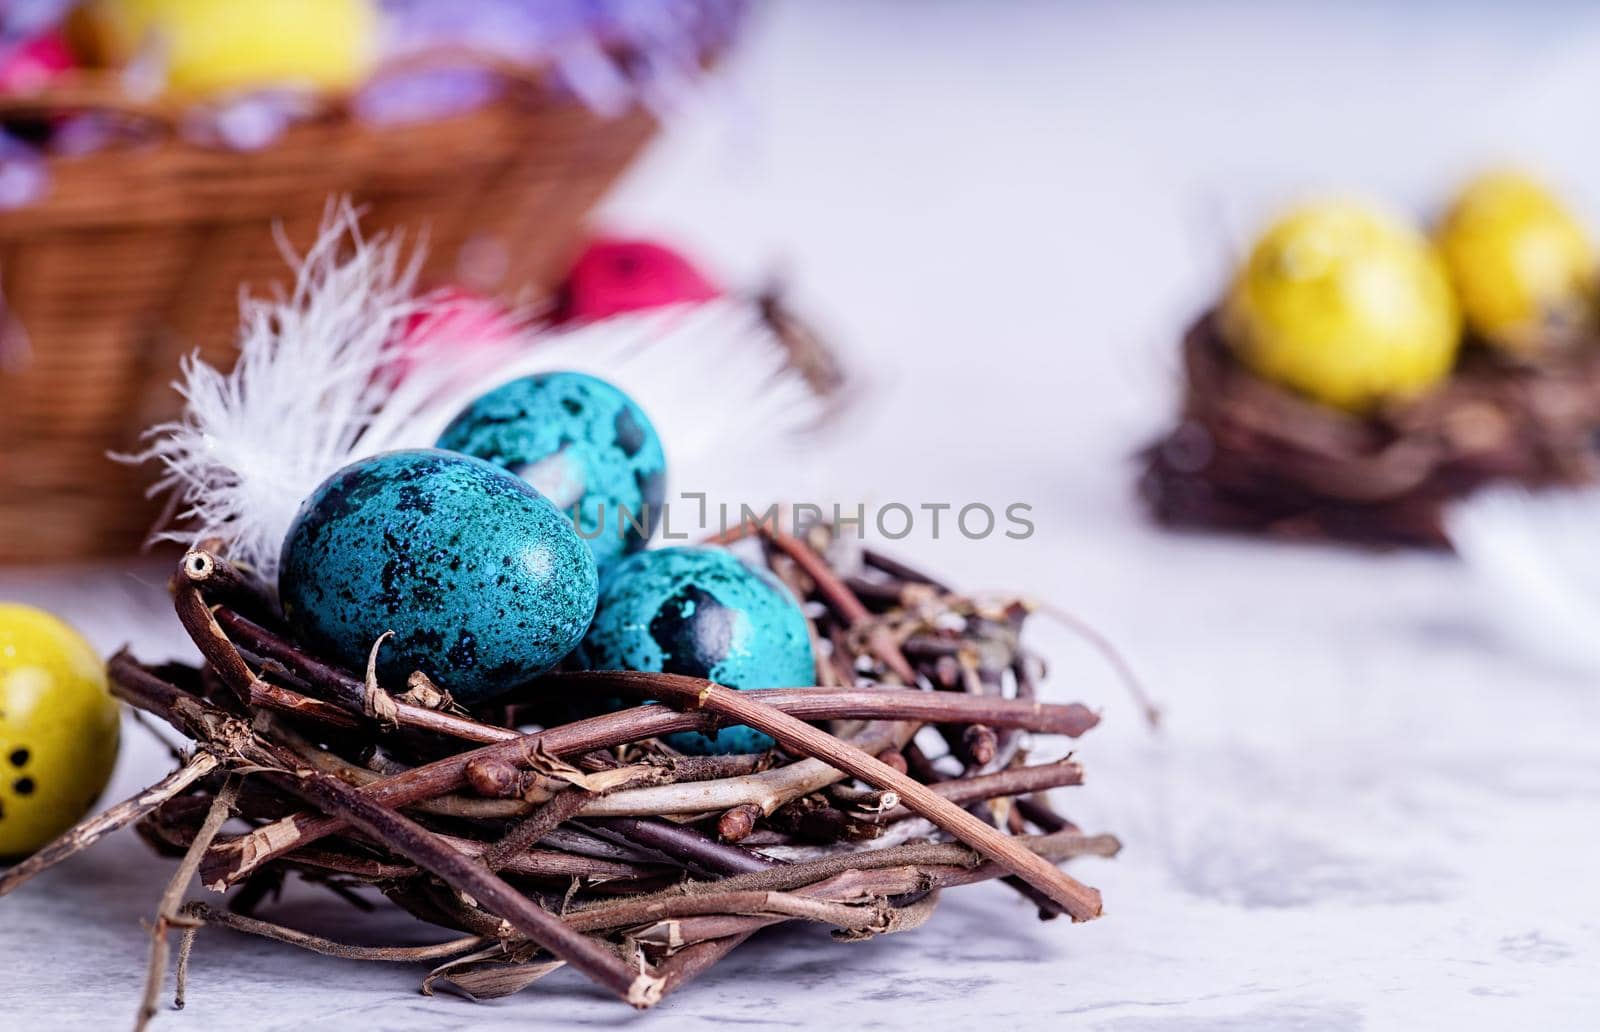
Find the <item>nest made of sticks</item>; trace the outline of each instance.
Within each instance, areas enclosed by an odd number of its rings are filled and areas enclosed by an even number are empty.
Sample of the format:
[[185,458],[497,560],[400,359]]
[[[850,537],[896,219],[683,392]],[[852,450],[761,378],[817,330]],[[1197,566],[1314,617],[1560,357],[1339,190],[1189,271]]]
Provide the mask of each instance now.
[[[821,526],[802,537],[750,528],[770,568],[805,601],[818,656],[817,688],[735,691],[686,676],[621,672],[553,673],[471,714],[419,674],[400,692],[307,654],[287,633],[268,594],[220,556],[200,549],[185,556],[172,583],[177,614],[205,658],[204,666],[144,666],[123,650],[108,665],[115,695],[193,740],[174,772],[149,789],[78,826],[0,879],[0,894],[130,822],[157,851],[183,858],[157,910],[142,1021],[152,1016],[164,981],[168,930],[182,930],[177,993],[181,1003],[188,952],[200,928],[215,924],[340,957],[430,964],[422,991],[444,984],[475,998],[506,995],[569,963],[634,1007],[648,1007],[716,962],[760,928],[786,921],[818,921],[844,940],[909,930],[927,919],[945,888],[999,877],[1049,917],[1096,918],[1100,895],[1056,867],[1073,856],[1116,854],[1116,838],[1082,832],[1039,793],[1082,782],[1077,761],[1027,762],[1033,735],[1079,736],[1099,721],[1090,709],[1035,700],[1042,664],[1019,640],[1030,606],[1018,601],[978,602],[871,550],[857,552],[847,571],[822,557],[849,552]],[[460,934],[436,946],[384,948],[348,945],[270,922],[256,911],[290,873],[360,903],[354,891],[372,887],[423,921]],[[742,722],[769,733],[779,748],[763,755],[686,756],[672,752],[657,736]],[[568,698],[620,696],[664,702],[573,718]],[[225,907],[181,900],[195,875],[211,890],[238,889]],[[246,830],[223,831],[231,817]]]
[[1261,380],[1232,357],[1214,312],[1206,314],[1187,332],[1183,344],[1186,384],[1181,423],[1145,452],[1141,491],[1156,518],[1165,524],[1265,533],[1282,537],[1343,540],[1374,544],[1449,547],[1442,515],[1447,504],[1490,482],[1512,482],[1531,487],[1575,486],[1600,482],[1600,348],[1579,344],[1522,362],[1480,346],[1467,349],[1456,372],[1440,388],[1419,399],[1361,417],[1313,402]]

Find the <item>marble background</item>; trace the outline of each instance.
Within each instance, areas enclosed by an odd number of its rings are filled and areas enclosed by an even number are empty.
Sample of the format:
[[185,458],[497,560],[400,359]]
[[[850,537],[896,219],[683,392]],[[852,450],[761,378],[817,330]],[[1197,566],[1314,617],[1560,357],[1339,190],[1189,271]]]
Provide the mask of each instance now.
[[[607,205],[609,223],[682,241],[731,282],[787,271],[807,306],[857,357],[874,388],[858,428],[825,457],[830,491],[871,502],[1029,501],[1039,532],[1027,543],[913,536],[899,550],[973,587],[1023,586],[1085,615],[1122,643],[1165,707],[1165,730],[1153,736],[1089,650],[1043,628],[1037,642],[1056,659],[1048,696],[1103,706],[1106,723],[1080,742],[1090,784],[1058,793],[1059,805],[1087,827],[1124,837],[1121,858],[1078,862],[1073,872],[1105,891],[1106,919],[1085,926],[1035,922],[1032,910],[995,885],[950,893],[931,924],[915,934],[838,947],[813,928],[763,935],[682,996],[636,1016],[565,972],[495,1004],[418,996],[419,970],[322,959],[220,931],[201,934],[187,1012],[160,1016],[162,1029],[613,1027],[665,1030],[713,1024],[832,1028],[983,1027],[1132,1030],[1585,1027],[1598,1008],[1600,696],[1592,677],[1546,665],[1498,636],[1492,598],[1449,557],[1371,555],[1156,533],[1141,520],[1130,493],[1131,453],[1168,415],[1176,383],[1175,334],[1218,284],[1249,228],[1277,203],[1322,187],[1375,193],[1423,212],[1477,164],[1510,156],[1548,172],[1596,220],[1600,15],[1581,7],[1359,3],[1328,6],[782,3],[766,13],[717,95],[682,119]],[[0,1026],[50,1028],[131,1020],[143,974],[146,919],[169,869],[124,834],[0,903]],[[0,572],[0,594],[57,608],[107,650],[130,640],[145,657],[185,654],[160,589],[164,568]],[[132,726],[111,795],[123,796],[160,774],[164,756]],[[327,899],[297,892],[277,912],[286,922],[327,926]],[[399,915],[378,915],[373,940],[416,934]]]

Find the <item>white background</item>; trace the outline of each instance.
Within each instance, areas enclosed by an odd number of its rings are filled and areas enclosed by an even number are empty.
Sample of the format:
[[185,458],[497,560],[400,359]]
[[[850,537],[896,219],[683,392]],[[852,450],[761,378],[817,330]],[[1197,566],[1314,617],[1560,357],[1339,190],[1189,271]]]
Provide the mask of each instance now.
[[[1276,204],[1326,187],[1377,195],[1423,216],[1480,163],[1507,158],[1541,169],[1591,214],[1600,88],[1600,17],[1574,6],[1344,4],[1315,7],[811,2],[767,11],[715,101],[686,114],[607,206],[608,224],[677,240],[732,283],[786,270],[809,311],[854,355],[874,386],[859,424],[825,456],[829,491],[870,501],[1030,501],[1040,531],[1031,542],[910,539],[900,549],[971,587],[1015,587],[1051,598],[1096,622],[1123,644],[1166,707],[1165,733],[1154,738],[1090,654],[1049,632],[1038,639],[1058,658],[1049,696],[1103,705],[1107,722],[1080,743],[1091,784],[1058,794],[1060,806],[1089,828],[1123,836],[1123,856],[1073,867],[1106,894],[1106,918],[1086,926],[1034,922],[1031,909],[995,885],[949,893],[934,921],[914,934],[841,947],[814,928],[768,934],[657,1012],[637,1017],[566,972],[493,1005],[416,995],[420,971],[327,960],[216,931],[201,934],[188,1012],[160,1016],[161,1028],[688,1027],[702,1021],[806,1027],[1223,1028],[1583,1027],[1600,1006],[1593,973],[1599,954],[1600,695],[1591,681],[1520,654],[1496,636],[1488,598],[1445,556],[1383,556],[1159,533],[1145,525],[1131,495],[1132,453],[1171,413],[1181,325],[1215,290],[1250,228]],[[38,1028],[132,1018],[143,974],[146,918],[169,870],[126,834],[0,902],[0,1025]],[[108,650],[128,640],[150,658],[183,650],[159,588],[165,569],[0,574],[0,594],[59,609]],[[159,776],[165,759],[131,726],[112,798]],[[285,920],[329,927],[331,905],[304,893],[277,911]],[[376,923],[373,938],[406,935],[406,921]]]

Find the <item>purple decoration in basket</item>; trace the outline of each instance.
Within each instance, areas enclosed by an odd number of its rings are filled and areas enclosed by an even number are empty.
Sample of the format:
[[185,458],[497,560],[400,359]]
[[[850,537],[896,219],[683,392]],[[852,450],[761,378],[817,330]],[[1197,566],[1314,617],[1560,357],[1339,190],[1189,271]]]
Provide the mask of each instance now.
[[29,37],[45,32],[58,24],[79,0],[0,0],[0,37],[17,38]]
[[[356,117],[377,126],[422,121],[464,113],[496,100],[507,88],[503,76],[468,61],[405,68],[407,62],[454,51],[479,53],[524,66],[549,68],[552,86],[574,96],[598,112],[614,115],[639,102],[658,110],[669,106],[699,72],[704,54],[730,40],[747,0],[473,0],[381,0],[384,17],[382,48],[387,61],[399,66],[380,72],[351,98]],[[196,143],[252,151],[273,144],[293,123],[317,109],[309,96],[274,88],[192,107],[182,119],[181,132]],[[10,138],[0,148],[0,208],[21,206],[38,199],[47,187],[47,170],[37,150]],[[0,0],[0,46],[52,27],[70,8],[75,0]],[[116,130],[101,118],[86,115],[58,121],[44,146],[51,154],[74,155],[100,150],[116,141]],[[152,74],[153,69],[128,68],[130,78]]]
[[304,93],[286,89],[260,90],[228,99],[217,105],[195,107],[186,114],[182,128],[186,136],[197,141],[241,151],[258,150],[276,141],[293,123],[313,109]]
[[0,131],[0,210],[18,208],[32,203],[43,197],[48,188],[48,172],[44,161],[36,149]]
[[88,112],[66,116],[55,124],[48,146],[49,153],[58,156],[83,156],[112,146],[130,134],[129,127],[119,124],[116,120],[99,113]]
[[[484,0],[464,6],[455,0],[385,0],[387,58],[401,61],[440,52],[471,50],[521,65],[550,67],[555,85],[602,113],[614,114],[637,102],[663,108],[695,78],[706,52],[728,42],[746,5],[744,0]],[[357,113],[375,122],[407,120],[464,111],[493,98],[483,83],[462,66],[433,73],[406,72],[380,78],[358,99]]]
[[497,98],[504,90],[505,84],[499,76],[485,69],[463,66],[422,69],[414,71],[383,73],[361,89],[353,100],[353,110],[358,117],[374,125],[392,125],[447,117],[471,111]]
[[551,49],[563,39],[586,32],[589,23],[584,10],[588,5],[577,0],[484,0],[466,5],[450,0],[385,0],[384,8],[389,36],[386,49],[390,57],[415,55],[439,48],[470,50],[520,62],[534,62],[548,55]]

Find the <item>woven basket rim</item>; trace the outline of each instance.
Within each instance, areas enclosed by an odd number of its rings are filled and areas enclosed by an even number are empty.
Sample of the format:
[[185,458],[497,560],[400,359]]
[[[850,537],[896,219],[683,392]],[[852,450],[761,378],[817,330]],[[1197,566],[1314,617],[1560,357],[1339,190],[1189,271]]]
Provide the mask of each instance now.
[[[183,120],[192,113],[250,93],[236,90],[208,98],[168,92],[142,97],[128,90],[122,68],[84,68],[71,70],[40,89],[0,95],[0,121],[8,117],[57,114],[66,111],[107,113],[159,127],[176,139],[204,149],[219,149],[214,145],[198,143],[179,133]],[[310,118],[349,115],[353,99],[372,83],[389,76],[437,70],[458,70],[469,66],[492,74],[508,85],[547,97],[556,65],[550,60],[518,61],[475,48],[450,46],[435,48],[380,63],[358,88],[303,91]],[[613,60],[623,55],[617,48],[606,49]]]

